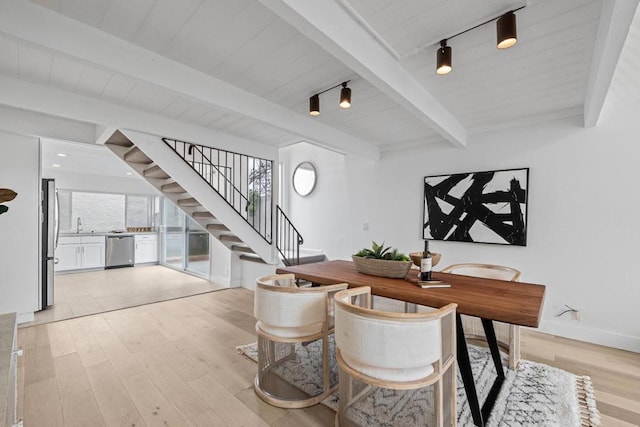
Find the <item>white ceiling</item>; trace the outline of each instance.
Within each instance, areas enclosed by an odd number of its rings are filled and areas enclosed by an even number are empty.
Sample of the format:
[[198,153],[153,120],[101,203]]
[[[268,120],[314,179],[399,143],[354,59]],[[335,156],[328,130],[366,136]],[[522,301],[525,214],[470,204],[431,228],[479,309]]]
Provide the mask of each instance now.
[[55,177],[62,173],[67,173],[106,176],[134,179],[141,179],[138,174],[133,172],[127,164],[121,161],[106,147],[102,145],[79,143],[49,139],[42,139],[41,162],[43,177]]
[[[599,112],[600,104],[584,105],[590,91],[607,90],[612,73],[602,72],[614,67],[618,56],[606,57],[601,51],[620,51],[631,21],[617,22],[619,15],[635,11],[638,0],[562,0],[488,0],[477,2],[458,0],[328,0],[322,3],[305,0],[32,0],[0,0],[0,104],[114,128],[125,127],[189,140],[183,129],[206,129],[213,136],[212,141],[193,141],[205,144],[233,143],[251,141],[278,147],[305,140],[338,151],[376,158],[380,152],[405,149],[434,142],[465,146],[467,134],[583,113],[589,107]],[[452,39],[454,72],[446,76],[435,75],[435,51],[440,40],[524,5],[517,13],[519,40],[515,47],[501,52],[495,48],[495,23],[489,23]],[[349,79],[353,106],[347,110],[338,108],[338,88],[321,95],[321,115],[315,118],[308,116],[308,98],[314,93]]]

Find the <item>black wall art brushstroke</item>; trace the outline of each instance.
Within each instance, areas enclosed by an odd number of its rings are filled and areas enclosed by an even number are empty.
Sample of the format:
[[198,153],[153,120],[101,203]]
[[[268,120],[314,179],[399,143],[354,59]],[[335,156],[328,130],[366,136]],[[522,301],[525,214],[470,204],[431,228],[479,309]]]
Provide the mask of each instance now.
[[526,246],[528,178],[529,168],[514,169],[432,176],[424,177],[424,208],[423,239],[487,243]]

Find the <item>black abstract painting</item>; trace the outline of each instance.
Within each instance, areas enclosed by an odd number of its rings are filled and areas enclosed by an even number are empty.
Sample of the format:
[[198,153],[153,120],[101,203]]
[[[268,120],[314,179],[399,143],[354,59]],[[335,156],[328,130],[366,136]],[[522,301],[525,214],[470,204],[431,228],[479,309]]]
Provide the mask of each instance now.
[[424,178],[424,208],[423,239],[487,243],[526,246],[528,176],[529,168],[454,174],[450,175],[428,176]]

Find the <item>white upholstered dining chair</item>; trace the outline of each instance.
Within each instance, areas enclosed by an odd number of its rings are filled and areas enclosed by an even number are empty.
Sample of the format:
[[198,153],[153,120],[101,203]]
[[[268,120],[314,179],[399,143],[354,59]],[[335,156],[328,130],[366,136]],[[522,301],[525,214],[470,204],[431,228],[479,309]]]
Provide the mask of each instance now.
[[297,288],[294,274],[264,276],[257,279],[254,300],[254,313],[258,338],[258,370],[255,380],[255,392],[261,399],[272,405],[285,408],[303,408],[319,403],[337,388],[337,375],[330,375],[330,359],[334,354],[329,345],[329,337],[333,332],[334,293],[347,288],[347,284],[341,284],[311,288]]
[[339,407],[336,417],[336,426],[400,425],[456,426],[456,355],[455,322],[456,304],[450,304],[440,309],[422,313],[408,313],[388,312],[371,309],[371,288],[364,286],[338,292],[336,296],[335,319],[336,356],[340,370],[339,393]]
[[[442,273],[448,273],[510,281],[518,281],[521,275],[520,271],[511,267],[491,264],[469,263],[463,263],[459,264],[454,264],[442,269]],[[508,353],[509,360],[508,365],[510,369],[516,369],[520,359],[520,327],[516,325],[501,323],[503,322],[493,322],[497,340],[499,346],[504,351]],[[471,340],[485,340],[484,330],[480,319],[469,316],[461,315],[462,323],[465,333],[465,337]]]

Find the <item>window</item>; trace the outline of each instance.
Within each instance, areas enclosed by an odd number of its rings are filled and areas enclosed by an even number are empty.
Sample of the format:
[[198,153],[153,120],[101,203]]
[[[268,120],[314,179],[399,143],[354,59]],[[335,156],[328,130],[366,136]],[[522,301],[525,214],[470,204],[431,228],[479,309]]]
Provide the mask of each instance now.
[[58,194],[59,200],[60,232],[64,233],[89,232],[106,232],[114,230],[124,230],[128,227],[155,227],[159,207],[156,196],[144,195],[132,195],[76,191],[59,189]]
[[153,227],[158,213],[159,213],[159,205],[155,196],[135,195],[127,195],[126,200],[126,227]]

